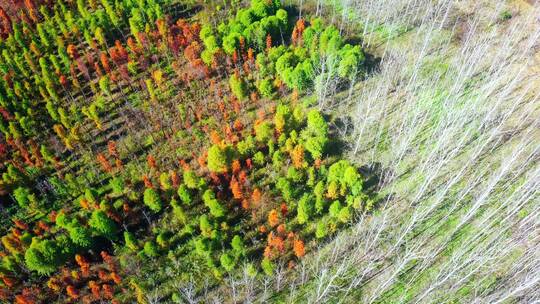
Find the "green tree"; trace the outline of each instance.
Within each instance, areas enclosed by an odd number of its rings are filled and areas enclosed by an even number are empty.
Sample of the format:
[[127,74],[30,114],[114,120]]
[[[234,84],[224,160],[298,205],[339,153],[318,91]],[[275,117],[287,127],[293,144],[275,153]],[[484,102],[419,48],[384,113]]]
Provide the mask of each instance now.
[[143,251],[145,255],[151,258],[153,257],[157,257],[159,254],[159,250],[155,242],[151,241],[146,241],[143,248]]
[[245,247],[244,243],[242,239],[239,235],[235,235],[232,240],[231,242],[231,246],[236,257],[243,256],[245,255]]
[[210,238],[214,229],[214,228],[207,215],[205,214],[204,214],[199,217],[199,228],[201,232],[201,235],[205,237]]
[[97,203],[97,197],[96,199],[97,193],[94,189],[90,188],[86,188],[88,189],[85,189],[85,195],[84,195],[86,200],[91,203]]
[[184,184],[190,189],[195,189],[198,187],[199,181],[199,180],[196,174],[191,170],[187,170],[183,172],[183,176]]
[[270,259],[266,258],[264,258],[261,263],[261,267],[264,272],[267,276],[272,276],[275,268],[275,266]]
[[341,59],[339,63],[338,70],[338,75],[343,78],[347,78],[352,80],[358,73],[361,69],[361,65],[365,62],[365,58],[364,54],[359,46],[354,46],[346,45],[344,49],[341,52]]
[[297,213],[297,217],[298,223],[303,224],[307,223],[307,222],[314,214],[314,208],[313,199],[310,194],[305,193],[301,198],[298,203]]
[[265,121],[255,126],[255,132],[257,141],[265,143],[272,138],[273,138],[274,133],[274,129],[271,123],[267,121]]
[[46,275],[51,273],[55,271],[63,262],[61,250],[56,242],[51,240],[41,240],[34,238],[28,250],[26,250],[24,258],[25,258],[25,263],[29,270],[37,272],[42,275]]
[[110,95],[111,92],[110,87],[110,80],[108,76],[104,76],[99,79],[99,86],[102,92],[108,95]]
[[237,32],[232,32],[223,38],[223,50],[224,50],[226,54],[231,55],[238,49],[242,35]]
[[235,262],[233,258],[229,254],[225,253],[220,256],[220,261],[221,265],[225,270],[229,272],[233,270],[235,266]]
[[159,195],[156,190],[155,190],[151,188],[147,188],[144,192],[143,199],[144,204],[153,212],[156,213],[160,212],[163,206],[163,204]]
[[243,100],[246,99],[248,93],[247,84],[242,78],[237,76],[236,74],[232,74],[229,80],[229,84],[230,88],[233,93],[239,100]]
[[335,218],[338,218],[341,210],[341,205],[339,201],[337,200],[330,205],[329,211],[330,215],[331,216]]
[[280,177],[277,182],[276,184],[276,188],[280,190],[283,198],[286,202],[290,202],[293,198],[293,190],[290,181],[283,177]]
[[253,153],[254,153],[256,146],[255,140],[253,136],[250,135],[241,141],[237,143],[237,149],[238,151],[242,156],[247,157]]
[[346,206],[342,208],[341,208],[338,215],[338,219],[343,223],[347,223],[351,218],[351,216],[350,207]]
[[32,195],[29,189],[25,187],[19,187],[14,190],[13,195],[18,204],[21,208],[25,208],[29,207],[31,201],[31,197]]
[[100,210],[95,210],[92,214],[90,219],[88,223],[99,235],[102,235],[111,240],[115,240],[117,236],[118,229],[116,225],[113,220],[108,217],[104,211]]
[[119,177],[113,177],[109,182],[109,184],[113,193],[113,194],[118,195],[122,194],[124,192],[125,184],[123,178]]
[[223,148],[218,145],[212,145],[208,151],[208,163],[207,165],[209,170],[216,173],[223,173],[227,172],[230,159],[230,147]]
[[123,235],[124,235],[124,240],[127,248],[128,247],[130,250],[134,251],[138,250],[138,246],[137,244],[138,242],[135,236],[130,232],[129,231],[125,231]]
[[322,157],[322,153],[324,152],[326,145],[328,141],[328,127],[326,122],[321,114],[317,110],[313,110],[308,113],[307,122],[307,127],[302,131],[301,136],[305,141],[305,148],[311,155],[314,159],[318,159]]
[[316,238],[320,239],[326,237],[328,232],[328,228],[325,221],[323,220],[319,220],[316,227],[316,232],[315,234]]
[[81,225],[77,220],[73,220],[67,227],[68,232],[70,238],[73,243],[83,248],[88,248],[92,245],[93,241],[91,234],[91,231],[87,228]]
[[202,198],[205,205],[206,206],[210,209],[210,214],[215,217],[218,218],[223,217],[225,214],[225,209],[219,202],[215,197],[214,193],[211,189],[207,189],[204,193]]
[[42,45],[48,48],[49,47],[51,46],[51,42],[48,34],[44,27],[45,25],[42,23],[38,23],[36,27],[40,40]]
[[192,200],[192,198],[188,188],[185,184],[181,184],[178,189],[177,192],[178,195],[180,199],[184,204],[189,205],[191,204]]
[[162,172],[160,175],[160,184],[163,190],[170,190],[172,187],[169,174],[165,172]]
[[268,98],[272,97],[274,92],[274,87],[272,83],[272,80],[268,78],[264,78],[266,79],[261,80],[259,84],[258,89],[261,95]]
[[131,33],[137,40],[138,38],[138,33],[144,30],[144,20],[143,15],[139,9],[134,7],[131,11],[131,18],[129,18],[129,22]]

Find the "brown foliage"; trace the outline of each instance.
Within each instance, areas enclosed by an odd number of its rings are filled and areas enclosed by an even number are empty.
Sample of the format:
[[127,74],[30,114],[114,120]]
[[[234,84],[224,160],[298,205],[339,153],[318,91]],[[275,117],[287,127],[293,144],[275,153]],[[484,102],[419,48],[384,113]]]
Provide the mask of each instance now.
[[102,153],[98,153],[97,158],[98,161],[101,165],[104,171],[108,173],[112,172],[112,168],[113,169],[111,165],[107,159]]
[[270,34],[269,33],[266,37],[266,52],[268,52],[272,46],[272,38]]
[[102,290],[103,288],[105,298],[112,299],[114,296],[114,290],[112,286],[108,284],[103,284],[102,286]]
[[283,202],[280,207],[281,213],[284,218],[286,216],[288,212],[288,208],[285,202]]
[[293,250],[296,256],[299,257],[299,258],[304,256],[305,254],[305,248],[304,243],[302,240],[296,239],[293,244]]
[[253,192],[251,197],[254,204],[256,205],[261,202],[262,195],[261,191],[257,188],[255,188]]
[[268,224],[272,227],[274,227],[279,224],[279,214],[277,210],[275,209],[273,209],[269,212],[268,217]]
[[232,167],[232,172],[233,174],[237,174],[239,173],[241,169],[241,165],[239,160],[235,160],[232,162],[231,169]]
[[78,289],[77,289],[72,285],[68,285],[66,289],[67,293],[68,296],[73,299],[78,299],[80,297],[80,293]]
[[27,230],[28,229],[28,225],[24,222],[22,220],[16,219],[14,220],[13,221],[16,227],[23,230]]
[[290,154],[293,165],[296,169],[298,169],[302,167],[304,162],[304,150],[303,146],[299,144],[292,150]]
[[151,181],[147,175],[143,175],[143,181],[146,188],[153,188],[153,185]]
[[240,185],[235,177],[234,176],[231,180],[230,184],[230,188],[232,192],[234,198],[239,200],[243,198],[243,195],[242,190]]
[[115,141],[111,140],[109,141],[108,142],[108,151],[109,155],[114,156],[112,157],[118,158],[119,156],[116,145]]
[[156,169],[157,167],[156,161],[154,157],[150,154],[148,154],[147,159],[147,163],[150,168]]

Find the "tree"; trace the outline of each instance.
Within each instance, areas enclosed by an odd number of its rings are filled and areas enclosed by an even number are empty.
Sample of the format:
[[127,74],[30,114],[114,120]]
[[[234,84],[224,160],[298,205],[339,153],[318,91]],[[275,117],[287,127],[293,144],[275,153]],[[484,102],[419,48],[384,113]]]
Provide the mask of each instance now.
[[279,177],[277,182],[276,184],[276,188],[280,190],[282,196],[285,201],[290,202],[293,198],[293,189],[291,184],[290,181],[283,177]]
[[293,246],[293,250],[296,256],[299,257],[299,258],[304,256],[305,254],[305,249],[304,242],[301,240],[294,240]]
[[303,146],[298,144],[295,147],[291,152],[291,158],[294,168],[299,169],[303,167],[304,165],[304,150]]
[[236,257],[242,256],[245,255],[245,247],[244,243],[242,239],[239,235],[235,235],[232,240],[231,242],[231,246]]
[[241,155],[246,157],[251,154],[254,153],[256,146],[255,140],[253,136],[249,135],[243,140],[239,142],[238,142],[236,147],[238,151]]
[[261,267],[266,275],[270,276],[273,275],[274,270],[275,266],[270,259],[266,258],[264,258],[261,263]]
[[146,241],[144,245],[143,250],[145,255],[151,258],[153,257],[157,257],[159,254],[159,250],[155,242],[151,241]]
[[274,132],[273,127],[271,123],[267,121],[265,121],[255,126],[255,132],[257,141],[265,143],[273,137]]
[[109,182],[109,184],[111,188],[113,194],[118,195],[122,194],[124,190],[125,186],[125,184],[123,178],[119,177],[113,177]]
[[189,205],[191,204],[192,200],[192,198],[187,186],[185,184],[181,184],[178,189],[177,192],[178,195],[180,199],[184,204]]
[[206,206],[210,209],[210,214],[215,217],[218,218],[223,217],[225,214],[225,209],[218,201],[215,197],[214,193],[211,189],[207,189],[204,193],[202,198],[205,205]]
[[183,174],[183,177],[184,183],[188,189],[195,189],[198,187],[199,181],[199,180],[196,174],[191,170],[185,170]]
[[33,196],[28,188],[24,187],[18,187],[18,188],[14,190],[13,195],[18,204],[21,208],[28,208],[32,200],[35,200],[35,196],[33,199]]
[[247,85],[245,81],[239,76],[236,75],[236,73],[232,74],[229,80],[229,84],[230,88],[233,93],[239,100],[243,100],[246,99],[247,95]]
[[160,183],[161,189],[166,191],[171,189],[172,187],[169,174],[165,172],[162,172],[160,175],[159,180],[160,178]]
[[344,206],[346,207],[341,208],[338,215],[338,219],[343,223],[347,223],[351,218],[350,207],[348,206]]
[[278,225],[279,223],[279,214],[277,210],[275,209],[273,209],[269,212],[268,217],[268,224],[272,227],[274,227]]
[[240,184],[236,178],[234,176],[231,180],[230,184],[230,188],[232,192],[234,199],[238,199],[239,200],[243,198],[243,195],[242,190]]
[[262,80],[261,80],[259,84],[258,89],[261,95],[268,98],[272,97],[272,96],[274,92],[274,87],[270,78],[266,78]]
[[219,173],[223,173],[227,172],[230,161],[230,146],[223,148],[214,144],[208,151],[208,165],[207,163],[208,169],[212,172]]
[[320,220],[317,224],[316,228],[315,237],[319,239],[326,237],[328,232],[328,228],[325,222],[326,221]]
[[45,29],[43,23],[38,23],[36,27],[38,34],[40,38],[41,44],[45,46],[45,47],[49,47],[51,46],[51,42],[49,36],[49,35]]
[[83,248],[87,248],[91,246],[93,242],[93,241],[90,230],[88,228],[84,227],[75,219],[65,228],[68,230],[69,236],[73,243]]
[[138,242],[136,238],[131,232],[127,231],[125,231],[124,234],[124,240],[127,247],[133,251],[134,251],[138,250],[138,246],[137,244]]
[[223,50],[224,50],[226,54],[231,55],[237,50],[240,44],[240,40],[244,37],[240,34],[236,32],[232,32],[225,37],[224,36],[222,46],[223,44]]
[[156,213],[160,212],[163,206],[161,199],[159,195],[155,190],[151,188],[147,188],[144,192],[143,202],[152,212]]
[[199,227],[202,236],[209,238],[212,236],[212,232],[214,229],[213,225],[211,224],[209,219],[207,215],[205,214],[204,214],[199,217]]
[[307,122],[307,127],[302,131],[301,136],[305,141],[305,146],[306,150],[310,153],[313,159],[319,159],[324,151],[328,140],[328,127],[326,122],[318,110],[313,110],[308,113]]
[[220,262],[222,266],[225,270],[229,272],[233,270],[235,265],[235,261],[234,260],[229,254],[225,253],[220,256]]
[[104,76],[99,79],[99,86],[102,92],[108,95],[110,95],[111,92],[110,87],[110,80],[108,76]]
[[27,266],[31,271],[35,271],[42,275],[46,275],[56,271],[57,267],[60,266],[63,261],[61,251],[61,249],[55,241],[49,240],[41,240],[34,238],[29,248],[25,253],[25,262]]
[[341,52],[341,59],[339,63],[338,70],[338,75],[343,78],[347,78],[351,80],[357,75],[365,59],[364,54],[360,46],[354,46],[346,45],[344,49]]
[[108,217],[104,211],[100,210],[95,210],[92,214],[90,219],[88,223],[89,223],[90,227],[94,229],[98,234],[106,237],[111,240],[115,240],[117,235],[118,229],[116,225],[113,220]]
[[335,218],[338,218],[341,210],[341,205],[339,201],[337,200],[330,205],[329,211],[330,215],[331,216]]
[[307,222],[312,215],[313,217],[314,211],[314,207],[313,200],[310,194],[306,193],[300,198],[300,199],[298,203],[297,215],[297,219],[300,224],[303,224]]

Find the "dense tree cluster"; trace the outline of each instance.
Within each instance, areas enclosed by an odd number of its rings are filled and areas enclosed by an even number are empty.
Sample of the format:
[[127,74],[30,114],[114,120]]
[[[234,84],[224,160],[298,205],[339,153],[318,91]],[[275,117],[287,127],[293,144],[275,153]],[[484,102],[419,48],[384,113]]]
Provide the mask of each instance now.
[[[170,272],[179,280],[185,280],[187,275],[206,278],[215,285],[226,276],[236,276],[238,267],[248,262],[249,276],[272,275],[278,263],[287,263],[290,268],[313,248],[315,240],[327,237],[356,216],[371,209],[373,202],[367,195],[357,168],[329,151],[331,136],[327,117],[299,99],[326,80],[352,81],[363,74],[364,54],[359,46],[348,45],[337,29],[316,18],[308,22],[290,15],[279,1],[253,0],[216,26],[211,22],[195,22],[166,15],[170,0],[89,0],[42,2],[28,0],[16,21],[0,9],[0,154],[2,175],[0,191],[11,195],[1,207],[7,218],[1,219],[0,301],[29,303],[52,302],[67,298],[72,302],[146,302],[144,296],[152,287],[151,282],[166,282],[163,271],[154,271],[157,263],[176,263]],[[158,278],[145,281],[139,269]],[[29,284],[40,292],[28,293]]]

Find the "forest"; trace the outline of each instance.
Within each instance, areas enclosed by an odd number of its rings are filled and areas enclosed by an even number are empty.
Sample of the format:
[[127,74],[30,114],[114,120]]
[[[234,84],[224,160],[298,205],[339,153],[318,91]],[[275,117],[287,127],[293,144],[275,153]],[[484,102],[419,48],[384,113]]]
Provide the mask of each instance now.
[[204,0],[9,0],[0,3],[0,259],[0,303],[530,303],[540,299],[539,251],[540,113],[537,72],[540,29],[529,30],[539,12],[533,5],[517,1],[488,5],[483,11],[452,1],[352,1]]

